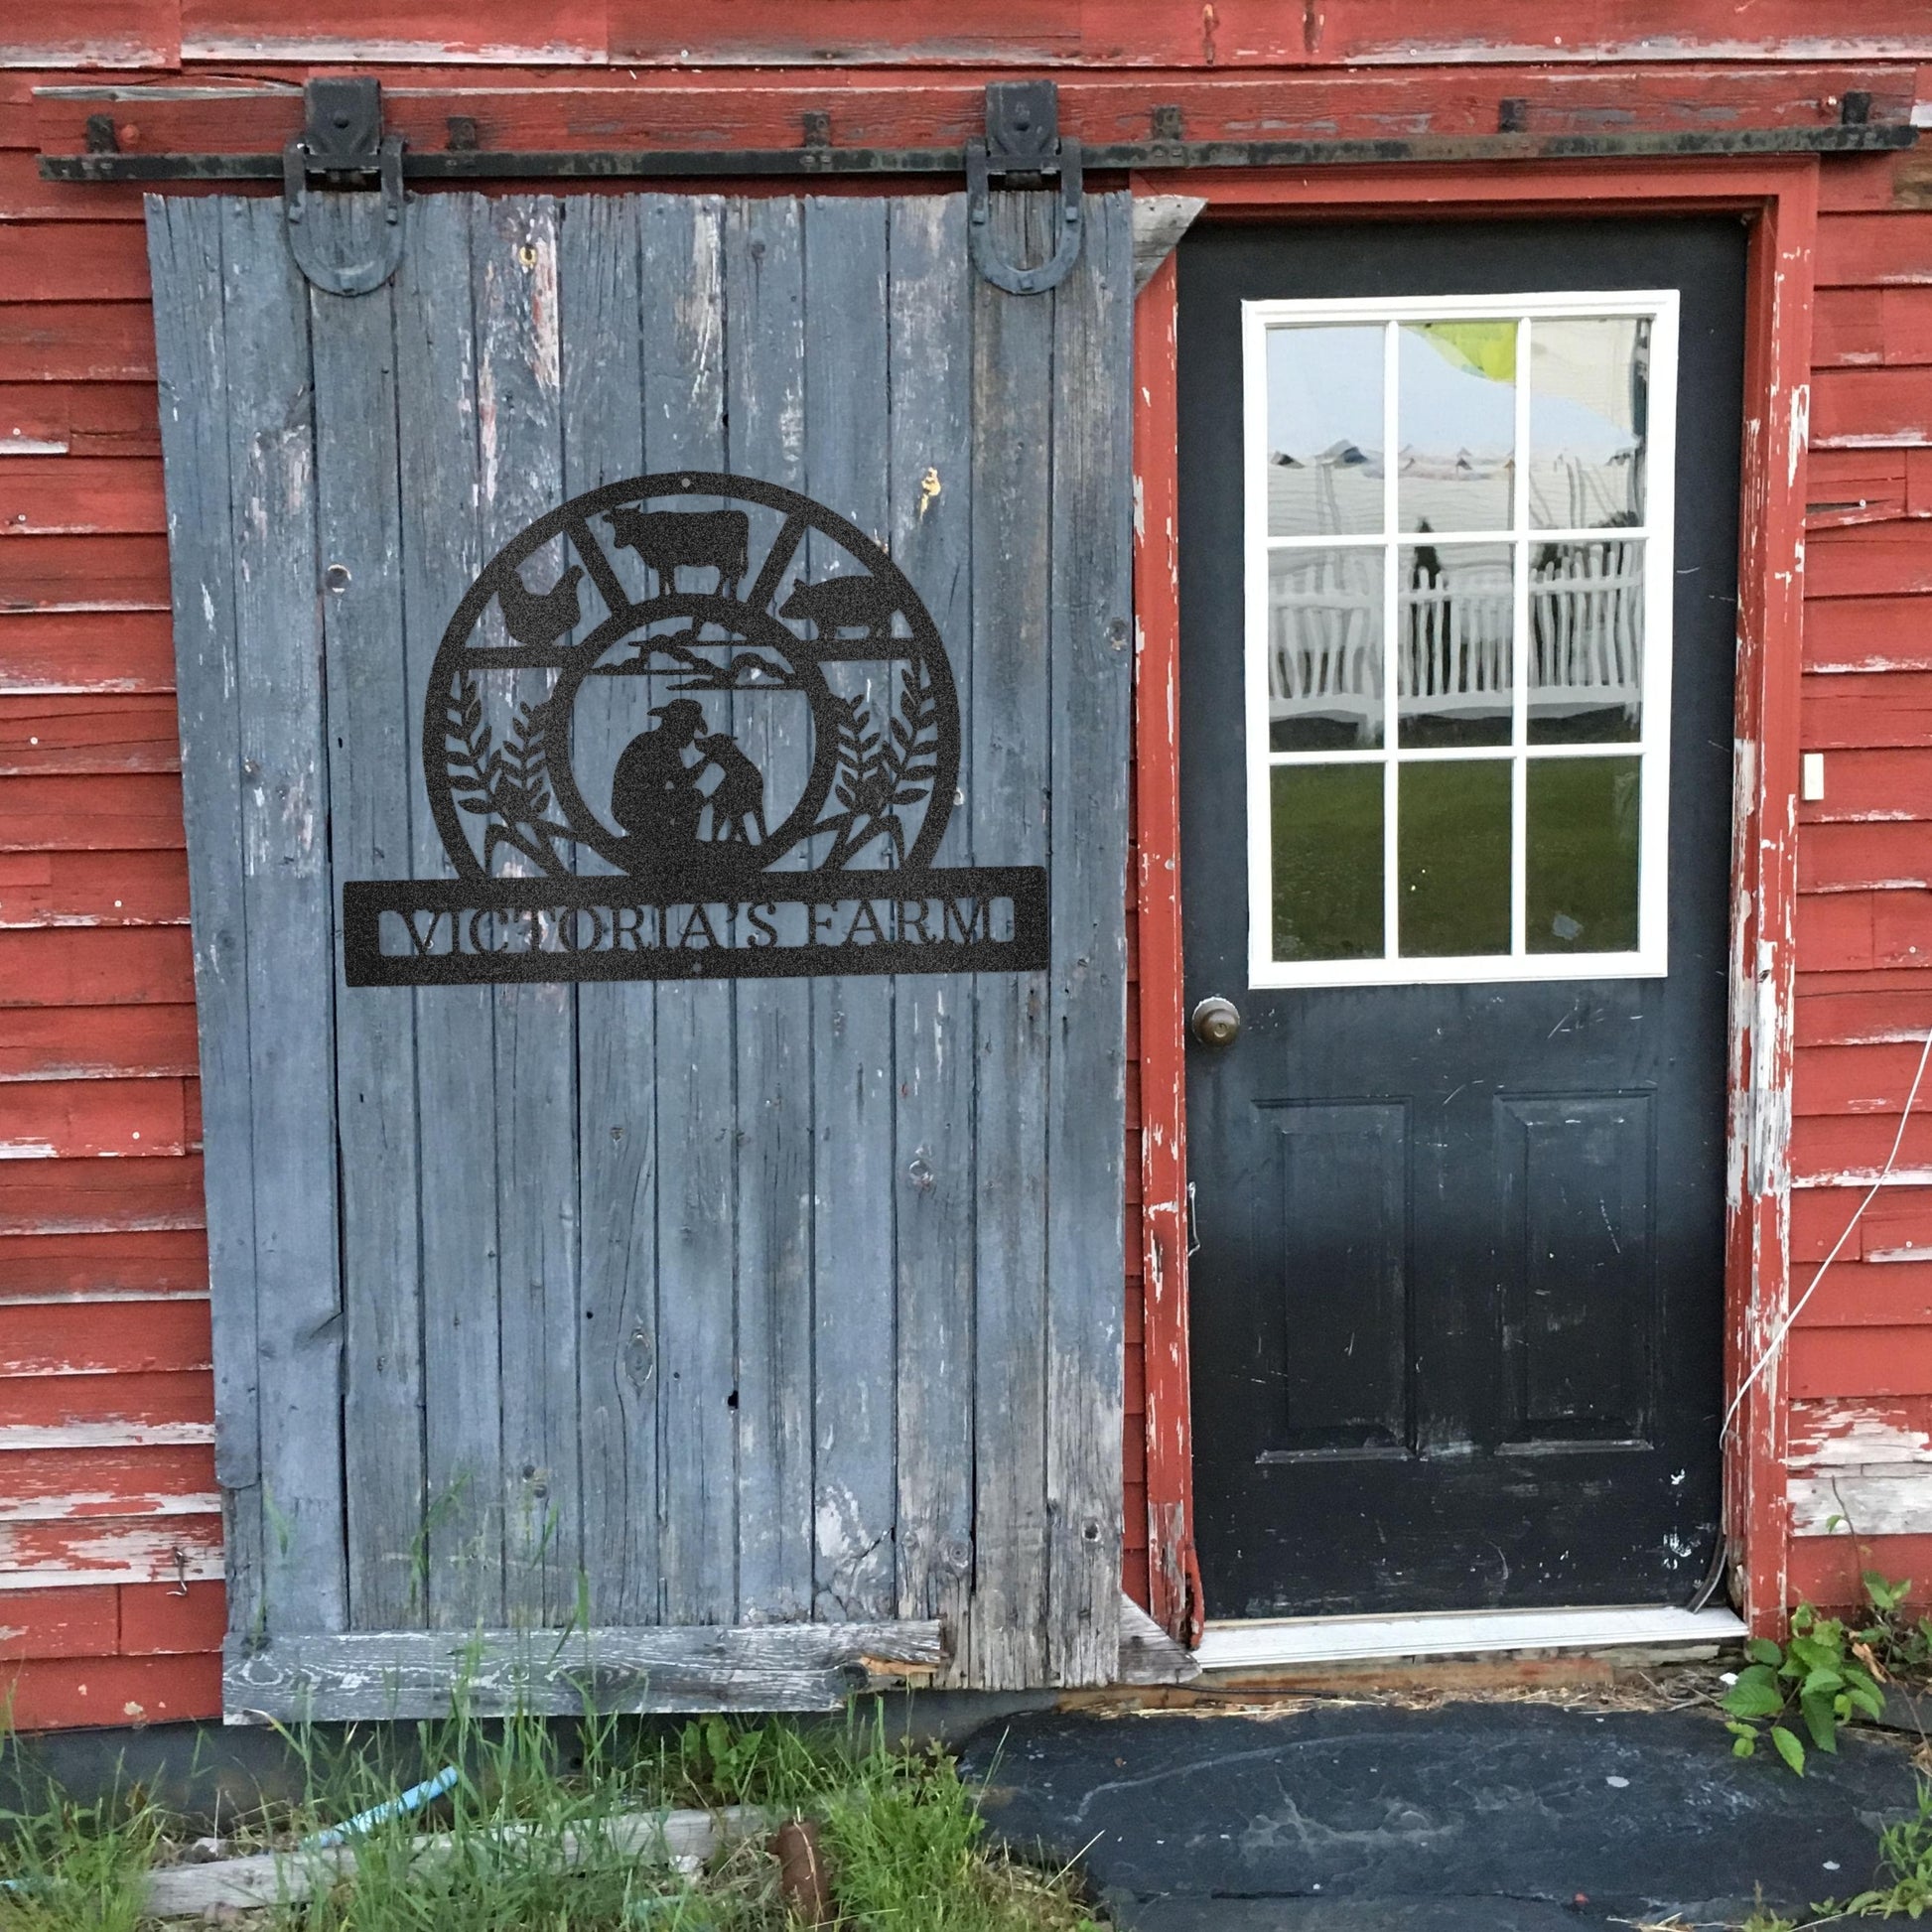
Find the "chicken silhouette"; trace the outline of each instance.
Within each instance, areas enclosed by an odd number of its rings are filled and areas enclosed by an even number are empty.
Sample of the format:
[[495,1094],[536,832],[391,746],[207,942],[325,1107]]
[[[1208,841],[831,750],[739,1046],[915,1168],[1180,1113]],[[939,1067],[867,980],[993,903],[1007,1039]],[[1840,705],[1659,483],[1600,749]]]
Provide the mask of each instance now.
[[579,582],[584,573],[581,565],[571,564],[547,593],[536,594],[525,588],[516,570],[511,570],[497,594],[506,629],[517,642],[537,649],[549,645],[579,621],[582,613]]

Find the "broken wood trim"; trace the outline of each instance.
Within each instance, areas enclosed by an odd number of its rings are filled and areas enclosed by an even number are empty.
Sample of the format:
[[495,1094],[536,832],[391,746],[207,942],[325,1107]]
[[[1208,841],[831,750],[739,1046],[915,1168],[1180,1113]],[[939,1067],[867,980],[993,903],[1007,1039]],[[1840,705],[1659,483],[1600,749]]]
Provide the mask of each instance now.
[[1173,251],[1197,214],[1207,206],[1199,196],[1163,195],[1135,199],[1132,206],[1133,231],[1134,285],[1137,295],[1142,292]]
[[930,1676],[948,1663],[950,1647],[939,1620],[840,1624],[705,1625],[567,1630],[412,1631],[368,1633],[287,1633],[258,1644],[231,1635],[225,1648],[223,1701],[228,1723],[300,1722],[317,1713],[335,1722],[426,1719],[448,1716],[458,1694],[473,1715],[579,1716],[587,1712],[661,1715],[740,1711],[836,1711],[856,1692]]
[[[1746,430],[1742,467],[1728,1087],[1725,1402],[1733,1400],[1783,1316],[1789,1295],[1789,1133],[1794,1032],[1794,956],[1805,451],[1819,161],[1789,157],[1726,163],[1619,160],[1588,169],[1525,166],[1336,170],[1331,174],[1148,172],[1131,178],[1136,198],[1187,193],[1223,218],[1536,214],[1736,212],[1750,223],[1744,383]],[[1163,1053],[1180,1057],[1178,878],[1159,865],[1164,811],[1176,810],[1178,780],[1171,690],[1163,711],[1156,676],[1178,637],[1176,595],[1149,565],[1150,533],[1173,513],[1175,434],[1173,353],[1149,347],[1159,326],[1150,303],[1174,274],[1171,257],[1140,298],[1136,363],[1137,598],[1142,629],[1136,744],[1140,849],[1147,1463],[1154,1613],[1168,1625],[1179,1579],[1164,1571],[1160,1497],[1185,1497],[1191,1449],[1185,1420],[1186,1297],[1157,1292],[1171,1263],[1157,1208],[1176,1223],[1167,1235],[1184,1268],[1184,1089],[1157,1073]],[[1784,1621],[1789,1558],[1782,1376],[1775,1361],[1749,1385],[1725,1448],[1725,1517],[1732,1598],[1753,1633],[1770,1633]],[[1172,1363],[1169,1392],[1182,1410],[1157,1418],[1157,1382]],[[1149,974],[1175,993],[1172,1006],[1149,1006]],[[1184,1526],[1169,1525],[1168,1543],[1186,1551]]]
[[1120,1657],[1117,1681],[1120,1685],[1141,1687],[1180,1685],[1191,1682],[1201,1676],[1201,1667],[1190,1651],[1166,1631],[1133,1600],[1124,1596],[1121,1605]]

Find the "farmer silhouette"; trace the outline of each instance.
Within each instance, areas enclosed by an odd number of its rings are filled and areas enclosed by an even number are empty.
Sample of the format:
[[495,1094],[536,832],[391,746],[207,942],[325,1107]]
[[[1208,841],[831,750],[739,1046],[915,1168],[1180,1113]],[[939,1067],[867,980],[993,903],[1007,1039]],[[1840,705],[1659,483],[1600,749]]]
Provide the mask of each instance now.
[[[683,697],[649,713],[661,723],[634,738],[620,757],[614,777],[612,811],[624,833],[624,861],[631,870],[678,870],[690,865],[707,844],[749,843],[765,839],[762,772],[728,733],[711,733],[701,705]],[[711,813],[710,840],[701,837],[706,807]]]
[[698,852],[700,826],[707,799],[699,781],[710,760],[703,758],[687,762],[686,755],[708,727],[701,705],[683,697],[649,713],[662,723],[635,736],[620,756],[613,780],[612,814],[624,833],[624,862],[630,870],[674,869],[689,864]]

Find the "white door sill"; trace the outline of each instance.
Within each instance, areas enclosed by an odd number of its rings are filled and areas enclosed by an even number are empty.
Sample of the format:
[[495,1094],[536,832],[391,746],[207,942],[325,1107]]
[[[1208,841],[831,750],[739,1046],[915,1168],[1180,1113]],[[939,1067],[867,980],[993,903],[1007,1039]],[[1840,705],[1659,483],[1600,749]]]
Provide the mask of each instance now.
[[1678,1607],[1633,1607],[1415,1613],[1406,1615],[1209,1621],[1195,1657],[1203,1672],[1243,1672],[1282,1666],[1472,1656],[1498,1653],[1606,1650],[1703,1651],[1743,1638],[1746,1626],[1727,1607],[1692,1612]]

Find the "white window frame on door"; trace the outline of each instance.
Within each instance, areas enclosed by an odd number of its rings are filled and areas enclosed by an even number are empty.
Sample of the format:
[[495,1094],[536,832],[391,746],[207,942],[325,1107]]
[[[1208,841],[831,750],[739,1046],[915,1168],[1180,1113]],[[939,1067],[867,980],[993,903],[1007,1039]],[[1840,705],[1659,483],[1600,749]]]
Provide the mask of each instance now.
[[[1249,983],[1252,989],[1662,977],[1668,968],[1668,832],[1676,391],[1679,299],[1675,290],[1243,302],[1242,309],[1244,430],[1245,716],[1249,857]],[[1398,334],[1404,322],[1513,319],[1518,326],[1513,515],[1508,530],[1429,533],[1432,544],[1465,540],[1511,545],[1513,558],[1512,743],[1466,751],[1406,751],[1399,744],[1396,665],[1399,602],[1392,585],[1383,598],[1385,741],[1379,750],[1274,752],[1269,741],[1269,563],[1272,550],[1379,546],[1393,560],[1405,538],[1397,519],[1398,463],[1385,460],[1383,525],[1380,534],[1269,536],[1267,333],[1275,327],[1315,324],[1383,325],[1383,449],[1396,452]],[[1637,526],[1614,526],[1616,538],[1644,541],[1643,641],[1639,738],[1630,744],[1537,745],[1535,758],[1637,756],[1639,760],[1638,944],[1633,950],[1589,953],[1529,952],[1525,927],[1526,889],[1528,554],[1532,544],[1602,539],[1607,531],[1533,528],[1529,520],[1529,345],[1538,320],[1645,319],[1651,323],[1643,520]],[[1512,763],[1511,951],[1481,956],[1406,957],[1398,955],[1397,773],[1401,762],[1471,757]],[[1384,954],[1369,959],[1283,961],[1274,959],[1271,772],[1278,764],[1382,763],[1385,782],[1383,836]]]

